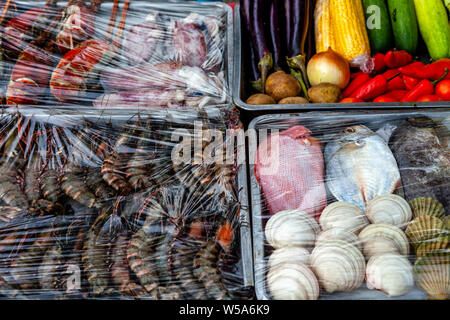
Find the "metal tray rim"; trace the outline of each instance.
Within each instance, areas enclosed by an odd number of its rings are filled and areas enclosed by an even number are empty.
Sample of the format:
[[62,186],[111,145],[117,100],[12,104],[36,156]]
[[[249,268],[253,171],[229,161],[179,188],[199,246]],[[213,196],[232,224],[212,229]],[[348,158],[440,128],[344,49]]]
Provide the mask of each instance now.
[[289,104],[281,106],[277,104],[263,105],[250,105],[244,102],[241,97],[244,79],[243,78],[243,63],[241,22],[240,13],[240,5],[236,5],[234,13],[234,64],[233,68],[234,72],[234,83],[232,92],[234,104],[239,108],[246,111],[253,112],[269,111],[273,112],[296,111],[322,111],[345,110],[356,110],[360,109],[364,110],[368,109],[372,110],[401,109],[407,109],[413,107],[436,108],[443,108],[450,107],[450,102],[443,101],[439,102],[404,103],[400,102],[396,103],[347,103],[343,104],[337,103],[322,103],[300,104]]
[[[237,158],[238,165],[237,180],[239,195],[240,208],[239,217],[239,226],[241,259],[243,282],[244,287],[254,287],[253,260],[249,202],[248,195],[249,195],[246,152],[245,144],[238,144],[236,151],[237,155],[243,158]],[[38,108],[12,108],[4,109],[0,112],[3,114],[19,112],[27,116],[48,117],[67,118],[72,119],[76,116],[83,117],[93,117],[97,119],[112,119],[124,121],[130,118],[134,111],[139,111],[134,109],[120,110],[114,109],[112,114],[100,114],[97,109],[87,113],[83,113],[83,108],[81,111],[68,107],[62,107],[50,108],[46,106],[41,106]],[[181,118],[189,116],[181,110],[160,109],[158,110],[144,109],[145,114],[159,115],[164,116],[174,110]],[[232,110],[232,105],[222,105],[217,107],[216,111],[220,112],[221,108],[228,108]],[[71,111],[72,114],[58,113],[58,111]],[[243,123],[239,120],[239,127],[243,128]],[[190,112],[197,112],[193,110]]]
[[[260,265],[264,260],[264,240],[261,215],[262,211],[261,203],[263,202],[262,193],[259,184],[256,179],[254,172],[255,165],[249,163],[250,173],[249,172],[250,188],[251,210],[252,227],[254,279],[254,286],[257,299],[266,300],[271,300],[263,286],[265,282],[264,273],[256,269],[257,264]],[[270,114],[265,114],[254,118],[249,124],[248,129],[253,130],[257,129],[257,124],[268,119],[279,120],[283,120],[295,118],[310,119],[319,117],[336,116],[346,117],[351,116],[374,116],[374,114],[385,114],[396,115],[394,114],[414,115],[422,113],[448,113],[450,118],[450,108],[445,109],[439,108],[419,110],[417,109],[401,110],[377,110],[373,112],[365,111],[344,112],[343,110],[339,111],[319,112],[315,111],[307,112],[278,113]],[[251,158],[250,152],[253,150],[248,150],[248,157]],[[392,300],[387,297],[386,300]]]

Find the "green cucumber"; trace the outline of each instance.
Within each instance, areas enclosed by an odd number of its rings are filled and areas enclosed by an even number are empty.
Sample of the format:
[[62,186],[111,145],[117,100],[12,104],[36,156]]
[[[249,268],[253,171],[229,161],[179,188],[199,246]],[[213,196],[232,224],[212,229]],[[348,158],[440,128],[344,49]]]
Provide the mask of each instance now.
[[438,60],[442,58],[447,58],[449,53],[450,47],[448,32],[448,17],[447,12],[442,0],[414,0],[414,3],[420,32],[427,46],[430,57],[434,60]]
[[389,13],[392,26],[396,49],[401,50],[405,50],[411,54],[415,54],[417,48],[419,35],[418,34],[418,30],[416,14],[413,0],[387,0]]
[[385,0],[362,0],[366,22],[366,26],[368,33],[372,53],[384,53],[393,48],[393,40],[392,29],[389,14]]

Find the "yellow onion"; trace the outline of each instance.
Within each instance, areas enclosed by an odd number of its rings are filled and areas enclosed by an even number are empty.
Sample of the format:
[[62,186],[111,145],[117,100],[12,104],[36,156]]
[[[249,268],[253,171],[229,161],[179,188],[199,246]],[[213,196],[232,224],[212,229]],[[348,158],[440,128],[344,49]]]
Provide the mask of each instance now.
[[312,86],[314,86],[323,83],[330,83],[335,85],[342,89],[344,89],[348,84],[350,80],[350,68],[347,60],[330,48],[326,51],[318,53],[309,60],[307,67],[307,72],[308,78]]

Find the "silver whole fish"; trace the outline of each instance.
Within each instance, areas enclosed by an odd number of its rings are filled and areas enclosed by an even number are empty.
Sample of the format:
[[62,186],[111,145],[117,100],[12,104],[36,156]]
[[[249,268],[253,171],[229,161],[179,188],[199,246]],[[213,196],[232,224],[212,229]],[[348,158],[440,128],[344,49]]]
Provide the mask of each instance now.
[[400,173],[395,159],[385,140],[364,125],[357,125],[346,128],[338,134],[326,146],[324,154],[326,166],[326,183],[327,187],[334,197],[338,200],[353,203],[365,211],[365,205],[372,199],[379,195],[390,194],[394,192],[401,184]]

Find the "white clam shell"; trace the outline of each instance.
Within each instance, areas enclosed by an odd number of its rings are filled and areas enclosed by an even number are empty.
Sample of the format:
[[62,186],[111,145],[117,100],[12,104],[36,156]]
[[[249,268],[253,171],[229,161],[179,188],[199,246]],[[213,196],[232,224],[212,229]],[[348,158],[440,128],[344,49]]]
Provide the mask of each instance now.
[[313,250],[310,258],[311,264],[322,286],[328,293],[332,293],[336,291],[352,291],[360,287],[364,279],[365,271],[365,261],[363,256],[357,247],[347,242],[340,240],[329,240],[320,242]]
[[376,255],[371,257],[367,264],[366,271],[366,275],[367,287],[370,289],[376,289],[382,291],[391,297],[398,296],[405,294],[413,287],[414,283],[413,270],[412,266],[406,257],[400,255],[395,253],[385,253],[387,254]]
[[320,243],[321,241],[334,240],[342,240],[352,244],[356,246],[361,250],[361,249],[358,237],[353,233],[341,228],[332,228],[334,229],[329,229],[321,232],[318,236],[316,240],[316,244]]
[[407,237],[401,229],[395,226],[388,224],[380,223],[378,224],[371,224],[362,230],[359,235],[359,239],[363,250],[364,256],[368,259],[374,255],[386,253],[398,253],[401,255],[409,255],[409,243]]
[[322,213],[319,219],[320,224],[323,230],[327,230],[335,228],[340,228],[353,233],[358,234],[359,231],[369,224],[369,223],[363,211],[357,206],[353,204],[345,202],[339,201],[331,204],[326,207]]
[[320,293],[320,289],[318,281],[311,269],[306,264],[300,263],[285,263],[279,265],[276,267],[269,270],[267,277],[267,281],[269,289],[274,299],[279,300],[317,300]]
[[268,267],[273,268],[280,264],[287,263],[301,263],[309,265],[309,258],[310,254],[308,250],[304,248],[300,247],[285,247],[274,250],[270,256],[268,262]]
[[412,218],[412,211],[410,206],[406,200],[401,197],[397,195],[391,194],[382,195],[375,198],[368,203],[366,207],[366,214],[368,218],[371,223],[384,223],[391,224],[400,228],[405,228],[407,224]]
[[286,210],[277,213],[270,218],[266,225],[265,230],[266,239],[269,244],[276,249],[284,247],[294,246],[303,247],[313,247],[317,235],[320,231],[320,228],[316,221],[308,213],[297,210]]

